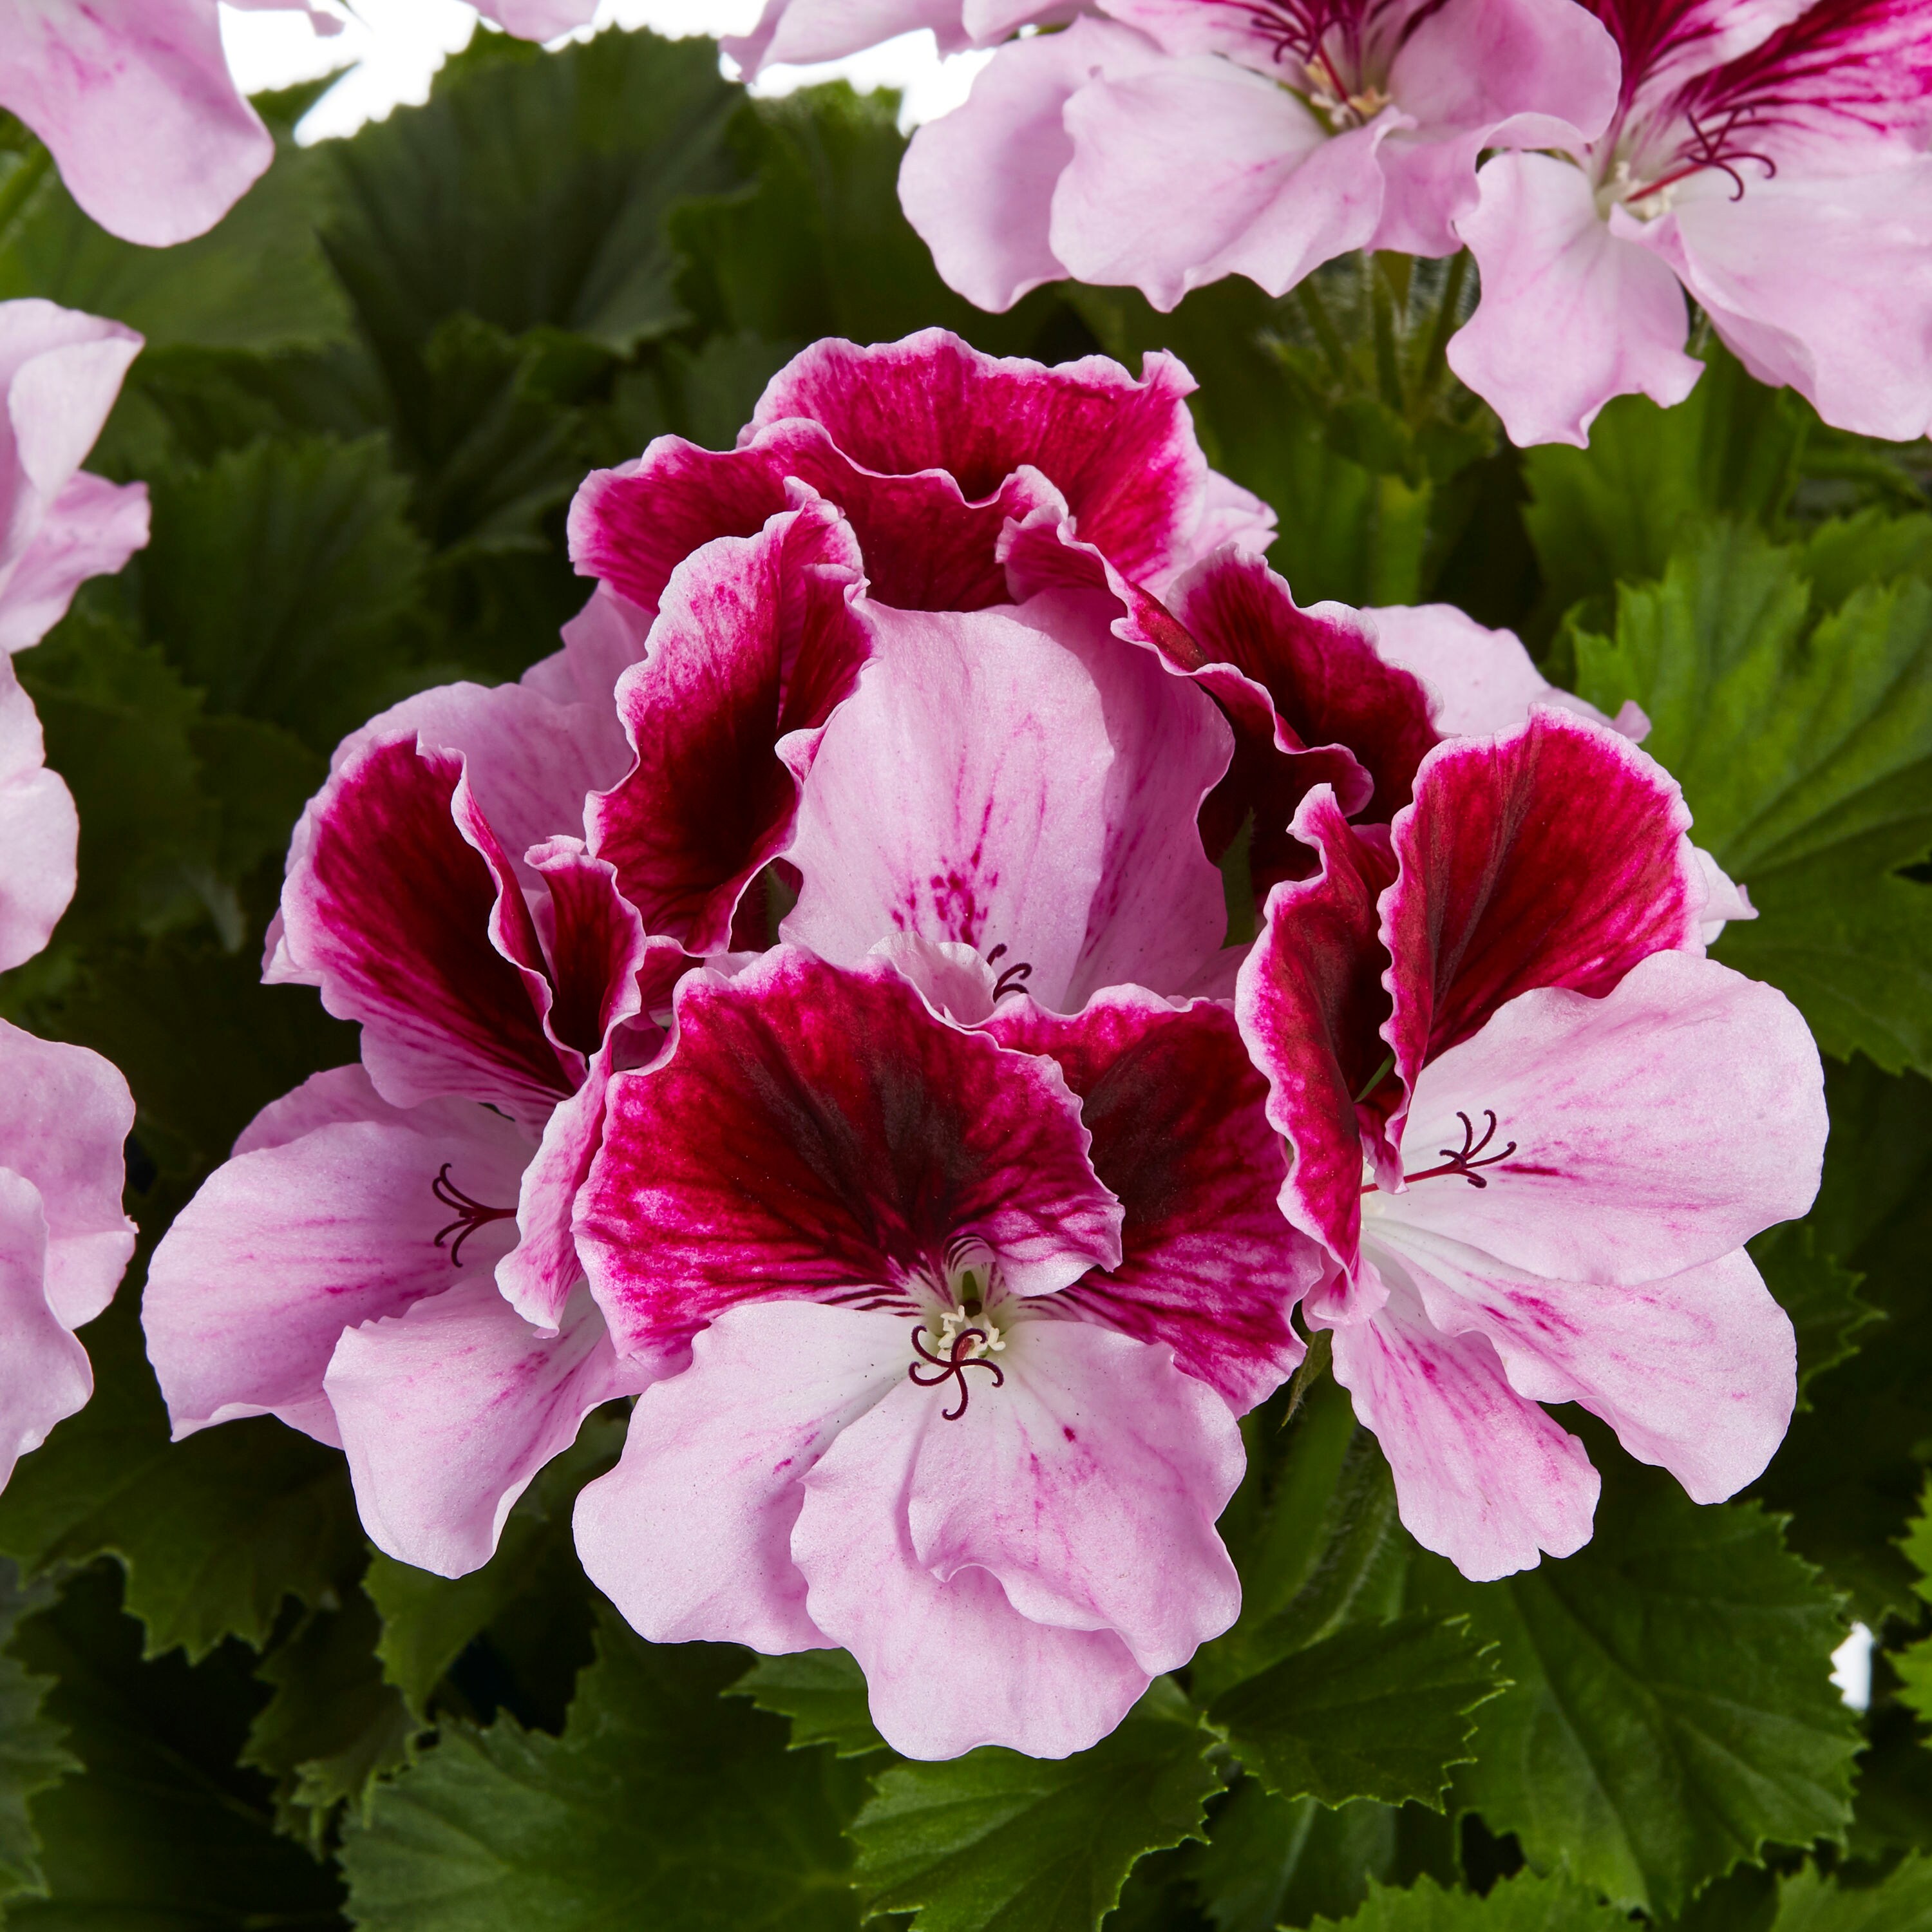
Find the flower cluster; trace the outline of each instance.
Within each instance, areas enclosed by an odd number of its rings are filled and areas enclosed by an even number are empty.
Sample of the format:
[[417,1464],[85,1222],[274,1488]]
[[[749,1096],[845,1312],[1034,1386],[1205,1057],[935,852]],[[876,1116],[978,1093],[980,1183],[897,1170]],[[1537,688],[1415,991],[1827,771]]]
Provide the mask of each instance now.
[[[40,721],[12,668],[11,656],[38,643],[64,614],[83,579],[118,571],[148,539],[148,502],[142,485],[116,485],[79,468],[100,431],[142,338],[122,326],[37,299],[0,303],[0,971],[21,964],[42,951],[76,891],[78,825],[74,802],[62,779],[46,768]],[[84,1406],[93,1387],[87,1354],[73,1332],[107,1306],[133,1252],[134,1231],[122,1210],[123,1148],[134,1113],[127,1084],[109,1064],[84,1048],[41,1040],[0,1020],[0,1487],[21,1455],[39,1446],[54,1424]]]
[[[1214,1526],[1244,1467],[1238,1419],[1294,1372],[1316,1330],[1394,1466],[1404,1520],[1473,1576],[1497,1576],[1588,1537],[1595,1479],[1580,1444],[1539,1405],[1579,1401],[1700,1498],[1726,1496],[1764,1466],[1793,1406],[1794,1338],[1740,1244],[1809,1202],[1825,1135],[1819,1060],[1783,998],[1703,957],[1715,926],[1750,908],[1692,844],[1678,788],[1615,723],[1550,690],[1515,640],[1446,610],[1301,610],[1261,558],[1268,515],[1203,461],[1178,364],[997,362],[936,331],[884,348],[822,342],[778,374],[732,451],[665,440],[582,487],[570,521],[574,556],[596,587],[559,652],[510,687],[449,686],[408,700],[348,739],[296,833],[266,968],[362,1026],[362,1055],[267,1108],[159,1245],[143,1307],[149,1348],[178,1432],[266,1412],[344,1449],[369,1534],[398,1558],[452,1576],[487,1561],[515,1498],[599,1404],[635,1396],[621,1461],[581,1494],[575,1532],[587,1571],[645,1636],[852,1652],[886,1738],[923,1758],[994,1742],[1050,1756],[1085,1748],[1238,1612],[1238,1580]],[[1259,938],[1232,946],[1220,856],[1236,849],[1264,898]]]
[[1831,423],[1866,434],[1909,440],[1932,424],[1932,14],[1924,0],[1154,0],[855,7],[849,0],[771,0],[757,33],[730,46],[752,72],[766,60],[820,59],[918,26],[934,27],[943,48],[999,46],[965,105],[916,134],[901,176],[903,204],[950,282],[982,307],[1004,310],[1032,286],[1063,277],[1136,286],[1162,309],[1199,284],[1240,273],[1280,295],[1329,259],[1360,248],[1445,256],[1467,245],[1481,272],[1482,303],[1449,350],[1455,373],[1494,406],[1516,442],[1581,441],[1606,400],[1640,391],[1667,405],[1682,400],[1702,369],[1685,352],[1688,295],[1755,376],[1800,390]]

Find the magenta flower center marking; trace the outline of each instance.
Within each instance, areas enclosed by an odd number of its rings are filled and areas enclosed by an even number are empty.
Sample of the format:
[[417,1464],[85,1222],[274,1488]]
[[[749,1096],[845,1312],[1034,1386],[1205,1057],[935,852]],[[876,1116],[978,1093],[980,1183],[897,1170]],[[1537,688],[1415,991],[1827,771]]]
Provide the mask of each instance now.
[[[1470,1116],[1458,1110],[1456,1117],[1463,1126],[1463,1142],[1460,1149],[1438,1149],[1444,1158],[1442,1165],[1403,1177],[1406,1185],[1448,1174],[1459,1174],[1475,1188],[1486,1190],[1489,1180],[1474,1169],[1495,1165],[1516,1153],[1518,1144],[1513,1139],[1493,1154],[1483,1154],[1498,1132],[1498,1119],[1493,1110],[1484,1109],[1486,1128],[1479,1141],[1476,1137]],[[1360,1190],[1364,1196],[1378,1191],[1378,1184],[1369,1181]]]
[[484,1226],[494,1222],[514,1218],[517,1209],[492,1207],[476,1201],[449,1180],[451,1162],[446,1162],[432,1185],[432,1192],[438,1202],[454,1210],[456,1217],[442,1228],[434,1238],[434,1245],[441,1249],[448,1237],[456,1234],[448,1256],[453,1266],[460,1265],[461,1247],[467,1239]]
[[[970,1394],[964,1371],[976,1366],[991,1371],[995,1389],[1004,1385],[1004,1370],[989,1358],[992,1352],[1004,1348],[1004,1340],[995,1328],[970,1326],[955,1330],[955,1323],[978,1312],[978,1304],[972,1304],[967,1314],[950,1310],[943,1318],[940,1332],[934,1336],[922,1322],[913,1330],[912,1346],[919,1360],[908,1364],[908,1378],[921,1388],[936,1388],[956,1380],[960,1394],[957,1407],[944,1412],[944,1420],[958,1420],[965,1414]],[[921,1338],[929,1337],[943,1352],[935,1354]],[[921,1362],[938,1371],[936,1374],[922,1374]]]

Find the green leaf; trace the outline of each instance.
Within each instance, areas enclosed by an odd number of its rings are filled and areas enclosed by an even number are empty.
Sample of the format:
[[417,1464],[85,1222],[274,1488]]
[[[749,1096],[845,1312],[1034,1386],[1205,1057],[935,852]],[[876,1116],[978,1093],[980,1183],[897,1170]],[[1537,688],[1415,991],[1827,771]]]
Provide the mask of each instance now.
[[1041,1761],[986,1746],[949,1762],[900,1764],[884,1774],[850,1832],[859,1851],[854,1877],[868,1914],[914,1912],[912,1932],[1091,1932],[1117,1901],[1130,1869],[1142,1855],[1198,1835],[1207,1798],[1221,1782],[1207,1756],[1214,1744],[1186,1700],[1168,1678],[1158,1679],[1118,1729],[1097,1746],[1061,1761]]
[[260,1695],[247,1650],[231,1643],[192,1667],[178,1654],[144,1664],[139,1628],[117,1610],[118,1574],[100,1565],[70,1578],[56,1607],[22,1624],[14,1649],[27,1666],[56,1677],[46,1708],[65,1727],[83,1771],[34,1798],[32,1814],[43,1842],[48,1896],[8,1903],[7,1924],[35,1932],[250,1932],[266,1928],[332,1925],[340,1887],[333,1872],[274,1830],[257,1775],[236,1770],[235,1760]]
[[1696,1506],[1664,1474],[1628,1464],[1606,1444],[1595,1456],[1606,1476],[1593,1540],[1576,1556],[1492,1584],[1471,1584],[1435,1557],[1418,1562],[1417,1588],[1432,1607],[1467,1612],[1480,1634],[1498,1642],[1510,1687],[1480,1714],[1474,1762],[1456,1774],[1454,1797],[1497,1832],[1514,1832],[1534,1864],[1562,1865],[1621,1904],[1666,1913],[1768,1841],[1798,1845],[1844,1832],[1858,1728],[1828,1680],[1829,1655],[1845,1629],[1837,1606],[1809,1567],[1783,1550],[1776,1521],[1751,1505]]
[[852,1806],[854,1774],[821,1753],[787,1753],[781,1725],[746,1705],[716,1694],[742,1668],[742,1653],[719,1646],[648,1646],[607,1613],[599,1634],[599,1661],[584,1675],[562,1737],[527,1732],[506,1715],[487,1730],[452,1721],[416,1766],[374,1792],[368,1825],[349,1824],[344,1852],[352,1919],[372,1932],[556,1932],[631,1923],[644,1911],[659,1932],[785,1927],[787,1932],[845,1932],[858,1922],[839,1826]]
[[1774,1932],[1932,1932],[1932,1860],[1914,1853],[1878,1886],[1856,1890],[1836,1885],[1810,1866],[1781,1882]]
[[1839,1267],[1831,1256],[1818,1250],[1816,1228],[1808,1222],[1788,1222],[1758,1236],[1748,1244],[1750,1256],[1795,1327],[1798,1347],[1798,1381],[1801,1407],[1810,1407],[1804,1390],[1815,1376],[1855,1355],[1861,1345],[1859,1337],[1869,1325],[1883,1318],[1880,1312],[1859,1298],[1856,1292],[1862,1276]]
[[[1900,1679],[1900,1697],[1922,1719],[1932,1719],[1932,1637],[1906,1648],[1892,1660]],[[1916,1573],[1913,1588],[1922,1599],[1932,1603],[1932,1479],[1929,1479],[1927,1491],[1922,1496],[1919,1515],[1911,1522],[1902,1546],[1902,1553]]]
[[583,1586],[572,1536],[572,1512],[578,1490],[613,1465],[622,1444],[624,1420],[595,1415],[587,1420],[574,1444],[545,1466],[512,1510],[492,1560],[481,1568],[457,1580],[441,1578],[379,1552],[374,1554],[362,1586],[381,1614],[382,1628],[376,1651],[385,1676],[420,1718],[429,1714],[432,1697],[452,1664],[478,1635],[527,1601],[540,1608]]
[[744,97],[720,78],[712,43],[607,30],[591,42],[546,57],[452,64],[424,107],[402,110],[326,152],[340,180],[340,209],[326,230],[326,247],[361,319],[394,374],[398,351],[422,347],[443,317],[465,312],[515,337],[546,324],[588,338],[622,356],[688,319],[674,288],[679,266],[664,233],[668,213],[680,200],[734,187],[742,175],[727,144],[726,127]]
[[1450,1766],[1466,1760],[1475,1725],[1470,1714],[1499,1692],[1494,1643],[1473,1640],[1467,1618],[1416,1615],[1386,1624],[1356,1624],[1299,1650],[1219,1696],[1208,1708],[1209,1722],[1226,1730],[1235,1752],[1268,1788],[1285,1798],[1312,1796],[1330,1806],[1363,1797],[1395,1805],[1412,1800],[1436,1805],[1450,1784]]
[[82,214],[58,181],[50,176],[0,245],[0,300],[34,295],[122,322],[142,332],[153,350],[180,344],[262,350],[322,344],[344,338],[349,326],[349,307],[323,259],[315,233],[330,190],[330,171],[323,154],[284,141],[269,170],[212,231],[166,250],[143,248],[108,235]]
[[[1426,1877],[1412,1888],[1400,1891],[1373,1886],[1364,1909],[1344,1923],[1348,1932],[1629,1932],[1628,1916],[1600,1904],[1592,1892],[1562,1874],[1545,1877],[1526,1872],[1496,1884],[1486,1895],[1446,1889]],[[1331,1921],[1316,1920],[1318,1932],[1339,1932]]]
[[866,1680],[857,1664],[843,1650],[817,1650],[760,1659],[727,1694],[747,1697],[759,1708],[790,1720],[792,1749],[828,1744],[840,1757],[862,1756],[886,1749],[871,1719]]
[[1816,621],[1796,550],[1777,548],[1743,526],[1723,526],[1672,557],[1660,584],[1618,590],[1616,636],[1576,635],[1579,691],[1611,710],[1634,698],[1652,718],[1646,748],[1680,779],[1696,819],[1696,836],[1749,891],[1760,916],[1727,927],[1718,950],[1726,962],[1779,986],[1797,1002],[1826,1050],[1843,1056],[1862,1049],[1887,1070],[1932,1067],[1932,893],[1897,872],[1932,853],[1932,586],[1916,578],[1863,588]]
[[320,1853],[338,1808],[364,1804],[374,1780],[407,1764],[420,1729],[398,1690],[386,1682],[374,1650],[382,1627],[373,1606],[361,1590],[350,1590],[340,1607],[309,1612],[273,1650],[256,1673],[274,1693],[256,1718],[238,1760],[274,1778],[282,1823]]
[[236,713],[281,725],[325,754],[344,734],[410,689],[406,625],[422,594],[426,547],[406,519],[408,484],[391,469],[384,441],[374,437],[345,446],[320,437],[262,442],[222,456],[206,469],[159,478],[153,488],[154,538],[140,573],[146,630],[217,713]]
[[23,1892],[44,1895],[46,1882],[40,1858],[40,1843],[29,1816],[29,1800],[80,1768],[78,1760],[64,1747],[64,1731],[44,1713],[43,1705],[52,1680],[32,1673],[7,1652],[21,1619],[48,1606],[54,1594],[46,1585],[22,1586],[14,1565],[0,1563],[0,1900]]
[[268,1418],[224,1424],[171,1447],[162,1405],[141,1346],[136,1292],[125,1284],[110,1312],[85,1331],[98,1385],[91,1404],[57,1427],[40,1450],[22,1462],[0,1500],[0,1550],[31,1572],[86,1563],[101,1553],[118,1556],[128,1570],[126,1609],[146,1626],[146,1654],[152,1657],[179,1646],[196,1660],[231,1634],[262,1648],[288,1595],[314,1607],[353,1582],[364,1562],[361,1536],[341,1455]]

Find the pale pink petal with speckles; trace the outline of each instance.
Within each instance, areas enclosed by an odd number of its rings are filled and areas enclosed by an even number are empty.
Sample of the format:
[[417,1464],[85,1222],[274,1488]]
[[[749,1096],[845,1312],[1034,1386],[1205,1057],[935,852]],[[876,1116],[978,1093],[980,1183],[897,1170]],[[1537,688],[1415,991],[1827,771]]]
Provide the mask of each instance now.
[[[470,1278],[490,1285],[494,1267],[516,1237],[512,1217],[532,1142],[522,1130],[480,1104],[445,1100],[401,1110],[382,1100],[360,1066],[319,1074],[266,1111],[170,1226],[151,1262],[142,1312],[149,1352],[178,1436],[232,1418],[272,1412],[328,1442],[338,1440],[322,1391],[323,1374],[344,1329],[402,1310]],[[437,1196],[438,1179],[496,1218],[466,1226],[460,1208]]]
[[559,1333],[547,1337],[516,1315],[487,1279],[473,1279],[341,1334],[328,1365],[323,1385],[339,1424],[362,1522],[374,1543],[397,1559],[446,1577],[465,1575],[490,1560],[511,1508],[544,1466],[574,1442],[584,1416],[605,1400],[635,1394],[651,1379],[650,1369],[619,1359],[590,1293],[581,1288],[561,1314]]
[[826,1308],[812,1302],[764,1302],[729,1308],[692,1341],[690,1366],[649,1389],[633,1412],[619,1466],[580,1492],[574,1516],[577,1546],[587,1574],[638,1631],[652,1642],[732,1641],[774,1655],[831,1645],[806,1612],[806,1580],[791,1558],[790,1538],[806,1496],[800,1480],[838,1433],[903,1381],[912,1356],[905,1317]]

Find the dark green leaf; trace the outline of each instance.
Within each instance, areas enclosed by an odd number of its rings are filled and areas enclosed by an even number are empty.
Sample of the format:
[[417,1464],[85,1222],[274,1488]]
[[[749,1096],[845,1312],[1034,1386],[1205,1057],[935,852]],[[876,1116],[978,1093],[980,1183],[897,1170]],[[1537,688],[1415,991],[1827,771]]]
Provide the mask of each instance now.
[[793,1749],[828,1744],[838,1756],[862,1756],[886,1748],[871,1720],[865,1677],[855,1661],[843,1650],[817,1650],[760,1659],[728,1694],[748,1697],[758,1708],[790,1720]]
[[1816,1228],[1808,1222],[1790,1222],[1774,1228],[1748,1244],[1750,1254],[1774,1296],[1792,1320],[1797,1335],[1798,1384],[1801,1406],[1810,1406],[1804,1390],[1814,1376],[1850,1358],[1859,1348],[1863,1331],[1882,1316],[1856,1293],[1861,1277],[1818,1250]]
[[413,1768],[375,1791],[368,1826],[350,1825],[344,1854],[353,1921],[370,1932],[555,1932],[631,1923],[644,1913],[656,1932],[847,1931],[858,1922],[839,1825],[849,1814],[853,1778],[823,1753],[788,1754],[781,1725],[743,1702],[716,1694],[742,1669],[742,1653],[721,1646],[649,1646],[608,1616],[599,1636],[599,1662],[584,1676],[562,1738],[525,1731],[507,1715],[484,1731],[452,1721]]
[[22,1586],[13,1564],[0,1562],[0,1900],[23,1893],[44,1894],[45,1880],[40,1859],[40,1844],[29,1816],[29,1800],[80,1766],[64,1744],[64,1730],[42,1712],[50,1680],[34,1674],[7,1653],[22,1618],[45,1608],[52,1599],[52,1590],[45,1585]]
[[1781,1884],[1774,1932],[1932,1932],[1932,1860],[1914,1853],[1880,1885],[1864,1890],[1840,1887],[1809,1867]]
[[1844,1832],[1858,1728],[1828,1680],[1829,1654],[1845,1634],[1837,1605],[1808,1566],[1784,1550],[1775,1520],[1747,1504],[1698,1508],[1662,1473],[1629,1465],[1606,1446],[1595,1456],[1606,1475],[1593,1540],[1577,1556],[1492,1584],[1470,1584],[1434,1557],[1418,1561],[1417,1586],[1426,1603],[1469,1613],[1480,1633],[1498,1642],[1510,1688],[1479,1714],[1474,1762],[1456,1774],[1455,1796],[1496,1831],[1515,1832],[1533,1864],[1569,1869],[1620,1903],[1667,1912],[1768,1840],[1799,1845]]
[[[1600,1903],[1592,1892],[1562,1875],[1544,1877],[1526,1872],[1497,1884],[1486,1896],[1444,1888],[1426,1878],[1407,1891],[1374,1887],[1364,1909],[1345,1922],[1348,1932],[1628,1932],[1628,1916]],[[1337,1932],[1330,1921],[1316,1921],[1319,1932]]]
[[948,1762],[901,1764],[885,1773],[850,1831],[859,1851],[854,1878],[869,1913],[916,1912],[913,1932],[1091,1932],[1118,1899],[1130,1868],[1142,1855],[1198,1835],[1206,1799],[1220,1783],[1207,1756],[1214,1742],[1170,1679],[1154,1684],[1119,1727],[1096,1747],[1061,1761],[1041,1761],[989,1746]]
[[1418,1615],[1387,1624],[1354,1624],[1292,1654],[1219,1696],[1208,1708],[1209,1721],[1225,1730],[1236,1753],[1267,1787],[1284,1798],[1311,1796],[1332,1806],[1364,1797],[1394,1805],[1412,1800],[1435,1805],[1450,1784],[1450,1767],[1466,1760],[1475,1726],[1470,1714],[1499,1691],[1493,1642],[1473,1639],[1466,1618]]

